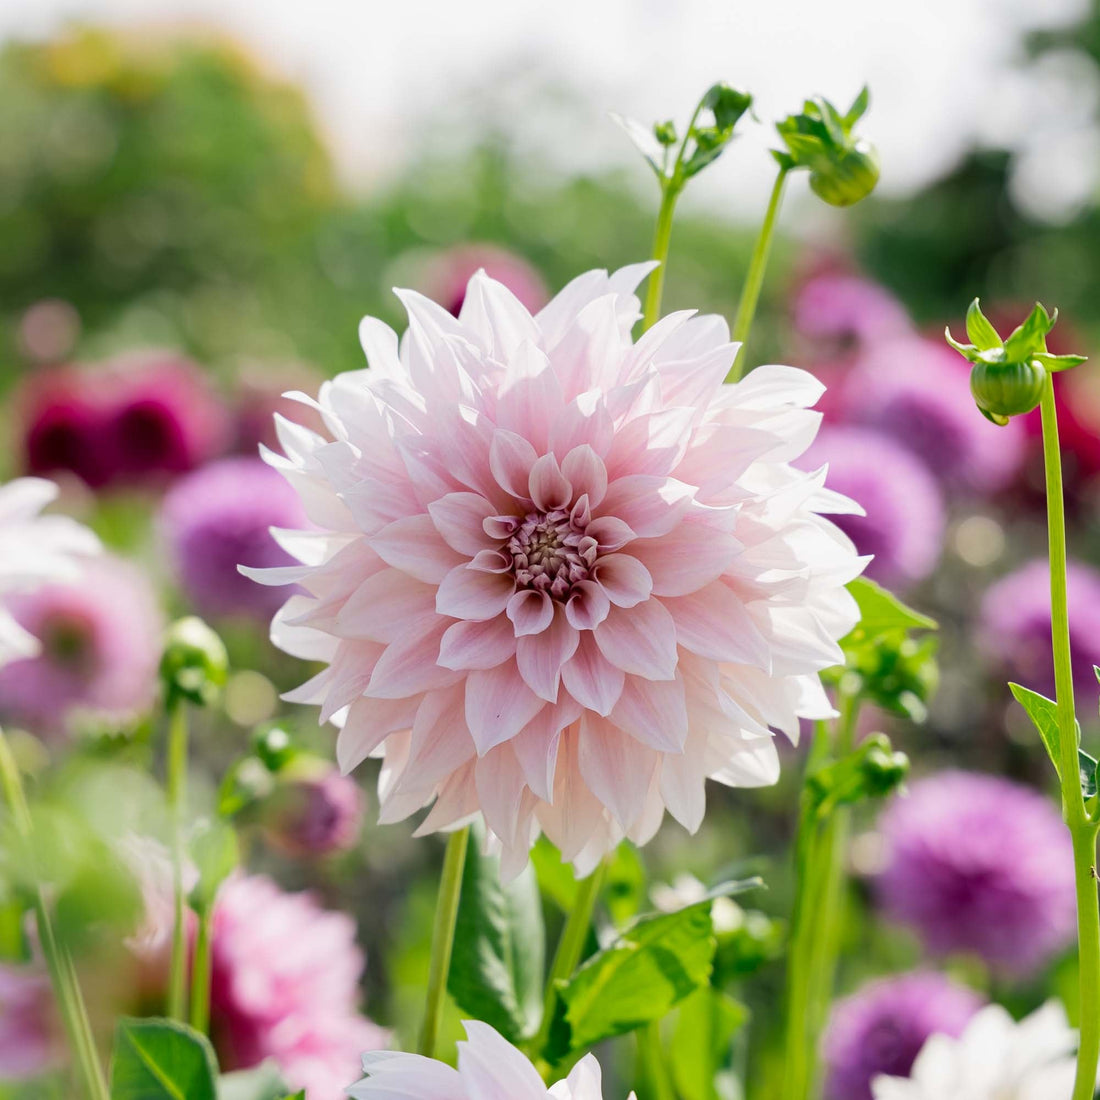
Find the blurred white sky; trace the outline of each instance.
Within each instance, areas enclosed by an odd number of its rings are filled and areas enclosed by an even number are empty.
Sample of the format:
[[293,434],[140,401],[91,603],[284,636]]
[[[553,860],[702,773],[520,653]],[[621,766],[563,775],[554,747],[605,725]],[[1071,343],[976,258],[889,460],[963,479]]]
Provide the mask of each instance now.
[[[1029,206],[1057,215],[1092,186],[1100,142],[1085,123],[1098,95],[1096,74],[1055,58],[1026,80],[1020,75],[1018,41],[1021,28],[1060,25],[1079,15],[1086,0],[555,0],[221,0],[3,0],[0,4],[0,35],[42,35],[71,18],[130,23],[208,22],[238,35],[276,70],[305,84],[349,180],[367,180],[392,174],[413,144],[417,121],[452,110],[457,91],[494,90],[505,71],[533,85],[547,77],[577,91],[583,109],[568,130],[550,112],[525,130],[562,169],[629,162],[633,150],[605,116],[610,109],[648,121],[674,115],[681,123],[707,84],[722,78],[755,93],[759,117],[767,123],[798,106],[803,96],[820,92],[844,107],[865,80],[872,86],[873,105],[864,130],[881,148],[884,190],[902,193],[943,172],[972,140],[1003,141],[1025,150],[1016,187]],[[773,169],[761,152],[771,141],[766,127],[758,127],[699,182],[694,201],[754,212],[763,200]],[[497,102],[500,116],[518,127],[514,82]]]

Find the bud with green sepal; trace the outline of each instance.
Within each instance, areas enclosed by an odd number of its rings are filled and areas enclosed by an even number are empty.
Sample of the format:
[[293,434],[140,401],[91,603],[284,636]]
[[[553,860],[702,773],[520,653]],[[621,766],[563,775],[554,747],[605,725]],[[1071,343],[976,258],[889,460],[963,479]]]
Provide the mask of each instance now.
[[975,298],[967,311],[966,326],[969,343],[960,343],[953,338],[949,328],[945,329],[946,341],[972,365],[971,390],[979,410],[993,423],[1003,426],[1014,416],[1032,412],[1040,403],[1048,372],[1056,372],[1074,367],[1085,361],[1084,355],[1053,355],[1046,348],[1046,337],[1057,322],[1058,310],[1050,314],[1038,302],[1027,318],[1004,340],[981,311],[979,299]]
[[186,701],[202,707],[212,706],[216,702],[227,679],[228,667],[228,655],[224,644],[220,638],[207,624],[197,617],[189,616],[176,621],[170,626],[166,636],[164,652],[160,664],[160,674],[169,707],[179,701]]
[[871,142],[853,135],[852,130],[868,109],[869,89],[865,86],[844,116],[826,99],[819,96],[805,102],[801,113],[792,115],[777,124],[776,130],[787,149],[772,153],[783,170],[809,169],[811,189],[824,201],[835,206],[850,206],[869,195],[878,182],[880,170],[877,152]]

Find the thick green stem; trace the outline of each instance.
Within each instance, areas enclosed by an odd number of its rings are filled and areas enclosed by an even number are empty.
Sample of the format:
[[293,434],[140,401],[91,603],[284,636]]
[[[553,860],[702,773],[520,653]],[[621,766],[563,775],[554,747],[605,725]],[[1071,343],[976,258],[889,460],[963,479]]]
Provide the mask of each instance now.
[[1090,819],[1081,789],[1068,616],[1066,557],[1066,537],[1061,460],[1052,375],[1048,373],[1041,400],[1042,433],[1046,482],[1050,572],[1052,640],[1053,645],[1060,756],[1059,763],[1064,817],[1071,834],[1074,854],[1078,921],[1080,1014],[1080,1040],[1073,1100],[1092,1100],[1100,1057],[1100,908],[1098,904],[1095,862],[1096,858],[1097,824]]
[[674,180],[669,180],[662,183],[662,197],[657,220],[652,255],[659,265],[649,276],[643,316],[643,331],[649,329],[659,318],[669,252],[674,210],[681,189]]
[[433,1058],[439,1033],[454,942],[455,927],[460,898],[469,834],[469,827],[450,833],[444,859],[434,923],[425,1011],[418,1046],[418,1054]]
[[780,168],[770,196],[764,219],[751,256],[750,264],[742,290],[732,335],[733,342],[742,344],[726,379],[730,382],[737,381],[743,372],[745,348],[751,329],[764,279],[785,184],[789,169]]
[[[71,956],[56,936],[42,887],[36,882],[33,894],[33,906],[40,949],[45,961],[58,1007],[80,1074],[86,1096],[91,1100],[109,1100],[106,1078],[96,1050],[92,1029]],[[0,729],[0,785],[10,809],[17,835],[33,860],[33,824],[23,788],[19,769],[3,731]]]
[[185,1020],[187,996],[186,985],[187,952],[186,935],[186,914],[183,875],[185,857],[184,846],[184,817],[186,810],[188,735],[186,703],[179,699],[170,708],[167,759],[167,795],[170,818],[174,916],[167,1010],[169,1018],[180,1021]]
[[596,902],[601,891],[609,862],[605,858],[589,876],[578,884],[578,892],[572,909],[567,916],[551,966],[545,989],[544,1004],[540,1028],[532,1044],[532,1051],[540,1056],[547,1045],[557,1004],[558,986],[572,976],[580,961],[588,935]]
[[199,921],[192,964],[190,999],[190,1025],[200,1032],[206,1033],[209,1026],[210,998],[212,971],[212,906],[206,905],[199,915]]

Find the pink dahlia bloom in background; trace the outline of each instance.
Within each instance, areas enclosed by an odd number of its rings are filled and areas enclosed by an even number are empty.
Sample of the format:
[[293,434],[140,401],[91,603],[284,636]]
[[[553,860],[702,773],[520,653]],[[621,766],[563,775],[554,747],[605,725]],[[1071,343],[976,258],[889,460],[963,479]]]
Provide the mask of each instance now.
[[912,927],[929,951],[939,956],[962,952],[979,956],[998,974],[1028,976],[1073,943],[1076,929],[1073,860],[1070,839],[1055,805],[1038,792],[999,777],[948,770],[913,782],[908,796],[892,800],[879,821],[888,860],[875,885],[881,905],[889,918]]
[[239,456],[217,460],[179,479],[163,498],[159,525],[173,570],[187,598],[202,615],[212,618],[239,616],[268,620],[285,600],[287,594],[276,589],[260,588],[238,572],[238,563],[256,567],[288,566],[294,559],[279,545],[280,532],[271,528],[301,528],[307,521],[295,490],[258,458]]
[[316,531],[282,542],[303,564],[249,575],[268,582],[302,584],[272,625],[276,645],[329,666],[288,699],[321,705],[321,719],[339,723],[338,760],[349,770],[370,754],[384,757],[379,786],[382,822],[394,822],[435,801],[421,832],[454,829],[479,812],[506,853],[506,873],[516,873],[541,829],[583,873],[624,836],[645,844],[668,811],[693,832],[703,819],[707,777],[733,787],[771,784],[779,771],[772,729],[797,737],[800,719],[831,714],[818,672],[842,660],[837,641],[858,619],[845,585],[863,566],[848,538],[820,513],[851,511],[852,503],[823,488],[824,474],[794,469],[821,419],[810,408],[823,389],[811,376],[788,367],[760,367],[736,385],[723,384],[735,352],[723,319],[675,312],[633,343],[639,305],[633,290],[651,265],[636,265],[611,276],[597,270],[578,277],[534,317],[505,286],[479,274],[472,279],[458,319],[419,294],[400,291],[411,325],[402,342],[381,322],[367,317],[360,333],[371,369],[343,375],[322,387],[319,400],[331,440],[282,420],[279,431],[287,457],[267,455],[301,494]]
[[18,624],[37,640],[37,653],[0,669],[0,720],[19,724],[44,735],[55,735],[79,726],[81,721],[129,720],[150,708],[157,690],[157,671],[165,622],[150,580],[135,566],[118,558],[105,556],[86,562],[78,580],[49,584],[11,599],[9,609]]
[[459,1042],[457,1068],[422,1056],[395,1052],[367,1053],[362,1058],[363,1069],[367,1076],[346,1092],[353,1100],[523,1100],[603,1100],[601,1067],[593,1055],[589,1054],[579,1061],[566,1078],[548,1088],[528,1058],[487,1024],[467,1020],[464,1025],[468,1039]]
[[34,964],[14,964],[0,963],[0,1083],[25,1080],[44,1075],[62,1062],[64,1055],[64,1036],[56,1013],[50,984],[43,968]]
[[1002,427],[989,423],[978,410],[969,389],[969,365],[942,341],[908,337],[875,344],[846,377],[841,401],[846,419],[880,430],[918,455],[948,488],[982,494],[1003,489],[1016,477],[1025,459],[1027,446],[1026,429],[1018,417]]
[[859,503],[865,513],[838,516],[834,522],[852,539],[859,553],[872,556],[865,573],[889,587],[910,585],[927,577],[936,566],[943,547],[946,513],[942,492],[935,478],[921,460],[886,434],[869,429],[845,426],[825,428],[797,464],[809,470],[826,464],[831,488]]
[[932,1034],[959,1035],[983,1003],[983,998],[970,989],[936,972],[913,972],[871,982],[833,1005],[823,1043],[826,1100],[872,1100],[871,1082],[880,1075],[907,1077],[916,1058]]
[[364,796],[357,783],[325,760],[299,767],[296,762],[281,772],[275,789],[261,806],[261,821],[265,837],[275,847],[289,855],[299,858],[327,855],[352,849],[358,840],[364,816]]
[[12,605],[47,583],[77,581],[87,558],[100,552],[100,543],[92,532],[71,518],[60,515],[41,515],[42,510],[58,496],[58,487],[52,482],[37,478],[19,478],[0,486],[0,668],[13,661],[32,657],[40,651],[39,639],[19,622]]
[[[978,641],[1001,675],[1052,698],[1055,693],[1054,668],[1051,641],[1050,583],[1048,563],[1040,559],[1027,563],[993,583],[984,594],[979,612]],[[1100,663],[1100,632],[1096,629],[1100,616],[1100,572],[1085,563],[1070,561],[1067,568],[1069,619],[1075,688],[1087,699],[1096,692],[1096,678],[1092,668]]]
[[436,254],[426,263],[419,281],[422,292],[456,316],[460,313],[471,277],[482,270],[491,278],[504,285],[528,311],[534,312],[546,304],[549,294],[542,276],[527,260],[515,253],[499,246],[482,243],[470,243],[457,246]]

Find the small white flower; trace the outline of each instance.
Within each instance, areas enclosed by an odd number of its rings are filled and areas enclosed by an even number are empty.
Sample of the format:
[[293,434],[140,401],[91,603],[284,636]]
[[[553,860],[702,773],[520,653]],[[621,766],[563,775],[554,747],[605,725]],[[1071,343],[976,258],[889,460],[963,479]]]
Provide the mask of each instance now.
[[1078,1043],[1077,1033],[1070,1028],[1062,1005],[1052,1001],[1018,1023],[1000,1005],[991,1005],[978,1012],[957,1039],[939,1033],[928,1039],[916,1060],[909,1079],[881,1076],[873,1082],[874,1100],[1070,1100],[1075,1076],[1075,1053]]

